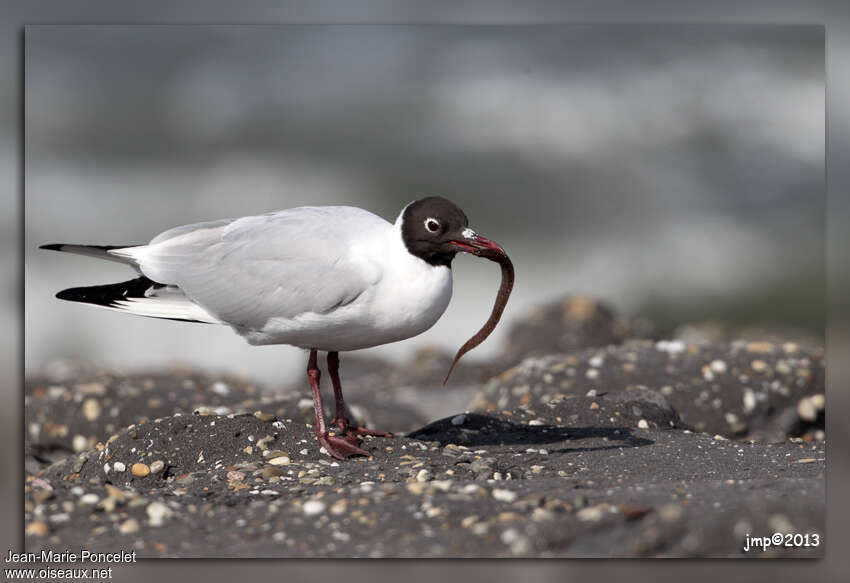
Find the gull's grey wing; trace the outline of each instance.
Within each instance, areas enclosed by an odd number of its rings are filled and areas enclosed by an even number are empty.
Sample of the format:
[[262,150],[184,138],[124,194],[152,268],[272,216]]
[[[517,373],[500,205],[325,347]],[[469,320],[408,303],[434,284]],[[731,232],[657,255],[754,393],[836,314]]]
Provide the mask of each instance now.
[[326,313],[339,306],[350,303],[381,279],[381,269],[377,264],[352,253],[367,234],[384,232],[391,226],[386,221],[366,211],[350,207],[301,207],[271,214],[178,227],[159,235],[146,247],[127,249],[137,260],[142,273],[157,282],[179,286],[187,296],[223,322],[244,328],[259,329],[272,317],[294,318],[305,313]]

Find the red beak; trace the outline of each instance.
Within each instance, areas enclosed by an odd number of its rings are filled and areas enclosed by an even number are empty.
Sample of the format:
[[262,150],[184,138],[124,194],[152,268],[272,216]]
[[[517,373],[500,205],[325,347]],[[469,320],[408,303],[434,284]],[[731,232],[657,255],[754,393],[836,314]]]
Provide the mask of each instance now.
[[476,233],[470,229],[466,229],[463,233],[463,239],[452,240],[450,243],[460,251],[472,254],[478,256],[489,256],[496,255],[504,257],[506,256],[504,249],[498,244]]

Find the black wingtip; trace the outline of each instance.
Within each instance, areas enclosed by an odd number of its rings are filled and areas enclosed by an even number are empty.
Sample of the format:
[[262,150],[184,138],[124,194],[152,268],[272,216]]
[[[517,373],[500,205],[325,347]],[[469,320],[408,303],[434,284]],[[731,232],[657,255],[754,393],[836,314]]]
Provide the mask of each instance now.
[[78,288],[70,288],[58,292],[54,295],[58,299],[70,301],[78,301],[80,297],[79,290]]
[[39,246],[39,249],[44,249],[48,250],[61,251],[63,246],[62,244],[47,244]]

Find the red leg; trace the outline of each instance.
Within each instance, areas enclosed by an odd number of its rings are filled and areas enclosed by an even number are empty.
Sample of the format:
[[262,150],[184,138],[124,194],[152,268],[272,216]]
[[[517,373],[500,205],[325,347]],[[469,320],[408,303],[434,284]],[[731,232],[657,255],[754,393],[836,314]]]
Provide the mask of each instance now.
[[322,402],[319,385],[320,373],[317,362],[317,349],[311,349],[309,358],[307,372],[311,388],[316,419],[314,432],[320,445],[324,447],[333,456],[339,459],[344,460],[353,455],[363,455],[368,457],[370,454],[356,445],[357,441],[354,436],[338,437],[329,435],[325,422]]
[[363,427],[352,425],[348,419],[340,382],[339,371],[339,359],[338,352],[334,351],[329,351],[327,355],[328,370],[333,384],[335,399],[335,416],[332,422],[338,426],[347,436],[366,435],[384,437],[392,437],[392,433],[370,430]]

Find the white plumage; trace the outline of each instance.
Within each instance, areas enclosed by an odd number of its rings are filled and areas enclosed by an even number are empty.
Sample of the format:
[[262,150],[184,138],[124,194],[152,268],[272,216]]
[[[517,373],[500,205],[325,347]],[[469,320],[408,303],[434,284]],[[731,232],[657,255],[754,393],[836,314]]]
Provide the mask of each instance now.
[[[401,236],[401,214],[395,225],[365,210],[343,206],[326,207],[301,207],[268,214],[181,226],[158,235],[147,245],[108,250],[108,254],[132,262],[142,274],[154,281],[168,285],[169,292],[118,303],[120,307],[137,314],[159,317],[179,317],[181,309],[194,320],[225,323],[253,344],[284,344],[330,351],[354,350],[409,338],[429,329],[447,309],[452,289],[451,269],[444,266],[433,266],[407,252]],[[180,292],[190,301],[180,301]]]

